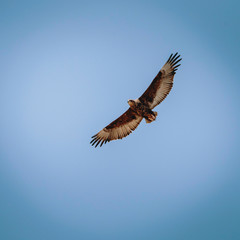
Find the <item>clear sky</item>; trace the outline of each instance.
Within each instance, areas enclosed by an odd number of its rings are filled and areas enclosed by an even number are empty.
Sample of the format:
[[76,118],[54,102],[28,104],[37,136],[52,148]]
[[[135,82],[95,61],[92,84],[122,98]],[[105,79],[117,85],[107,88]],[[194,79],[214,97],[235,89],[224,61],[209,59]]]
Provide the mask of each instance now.
[[[240,240],[240,178],[239,169],[240,151],[239,147],[240,137],[239,56],[240,52],[239,1],[233,1],[162,1],[22,1],[0,1],[0,4],[0,151],[0,238],[6,240],[76,240],[148,239],[187,240]],[[175,77],[174,87],[165,101],[155,109],[158,113],[157,121],[146,125],[145,121],[129,136],[123,140],[114,141],[96,149],[89,144],[91,137],[125,111],[128,107],[127,100],[139,97],[150,83],[172,52],[178,51],[183,59]]]

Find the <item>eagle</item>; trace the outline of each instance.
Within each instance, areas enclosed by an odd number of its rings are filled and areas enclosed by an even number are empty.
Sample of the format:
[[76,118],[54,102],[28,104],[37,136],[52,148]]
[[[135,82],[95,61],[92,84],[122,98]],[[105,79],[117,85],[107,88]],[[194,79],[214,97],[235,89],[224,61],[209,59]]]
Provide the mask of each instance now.
[[151,110],[163,101],[172,89],[174,76],[177,69],[181,64],[178,64],[182,59],[178,53],[174,54],[171,54],[167,61],[153,80],[149,86],[143,94],[138,98],[134,100],[128,100],[129,107],[127,111],[118,118],[112,122],[95,135],[92,138],[90,145],[97,147],[100,143],[100,147],[105,143],[109,142],[113,140],[121,139],[129,135],[133,131],[134,131],[143,119],[145,119],[146,123],[150,123],[156,120],[157,112]]

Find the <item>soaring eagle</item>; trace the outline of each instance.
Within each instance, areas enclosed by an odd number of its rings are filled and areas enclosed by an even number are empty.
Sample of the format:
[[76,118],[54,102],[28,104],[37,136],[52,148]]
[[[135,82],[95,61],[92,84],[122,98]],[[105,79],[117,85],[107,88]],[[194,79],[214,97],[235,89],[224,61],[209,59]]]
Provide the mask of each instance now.
[[142,120],[145,117],[146,123],[150,123],[156,119],[157,113],[151,110],[162,102],[166,97],[172,89],[174,76],[177,69],[181,64],[177,64],[181,61],[180,54],[179,56],[177,52],[175,55],[171,54],[169,58],[165,64],[159,72],[145,92],[143,93],[141,97],[135,100],[128,100],[128,104],[130,105],[129,109],[118,118],[92,137],[93,138],[90,143],[96,147],[100,144],[101,147],[105,143],[113,140],[120,139],[127,136],[134,130],[135,130]]

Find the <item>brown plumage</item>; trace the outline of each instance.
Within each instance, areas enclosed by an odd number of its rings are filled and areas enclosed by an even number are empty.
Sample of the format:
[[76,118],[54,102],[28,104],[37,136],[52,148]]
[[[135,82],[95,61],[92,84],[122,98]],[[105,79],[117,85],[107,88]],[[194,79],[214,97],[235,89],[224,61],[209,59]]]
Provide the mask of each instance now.
[[175,55],[171,54],[169,58],[165,64],[154,79],[150,85],[140,98],[133,100],[129,100],[128,103],[130,106],[130,108],[118,118],[114,121],[104,128],[98,133],[91,138],[93,138],[90,143],[96,147],[100,144],[100,146],[107,142],[125,137],[135,130],[144,117],[147,123],[149,123],[155,120],[158,113],[151,110],[164,100],[171,90],[173,85],[173,79],[177,69],[181,65],[177,63],[181,61],[180,56],[177,52]]

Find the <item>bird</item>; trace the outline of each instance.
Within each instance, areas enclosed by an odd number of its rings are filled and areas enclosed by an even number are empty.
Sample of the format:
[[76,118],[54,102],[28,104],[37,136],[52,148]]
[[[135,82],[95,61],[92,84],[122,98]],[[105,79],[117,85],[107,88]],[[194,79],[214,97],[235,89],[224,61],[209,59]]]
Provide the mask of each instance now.
[[152,110],[164,100],[172,89],[174,76],[178,67],[182,64],[178,64],[182,59],[178,53],[173,54],[172,53],[166,62],[151,83],[144,93],[138,98],[134,100],[128,100],[129,107],[127,111],[125,112],[118,118],[112,122],[92,137],[90,144],[96,147],[100,144],[100,148],[104,144],[113,140],[121,139],[127,136],[138,127],[143,118],[145,119],[146,123],[150,123],[156,120],[157,112]]

